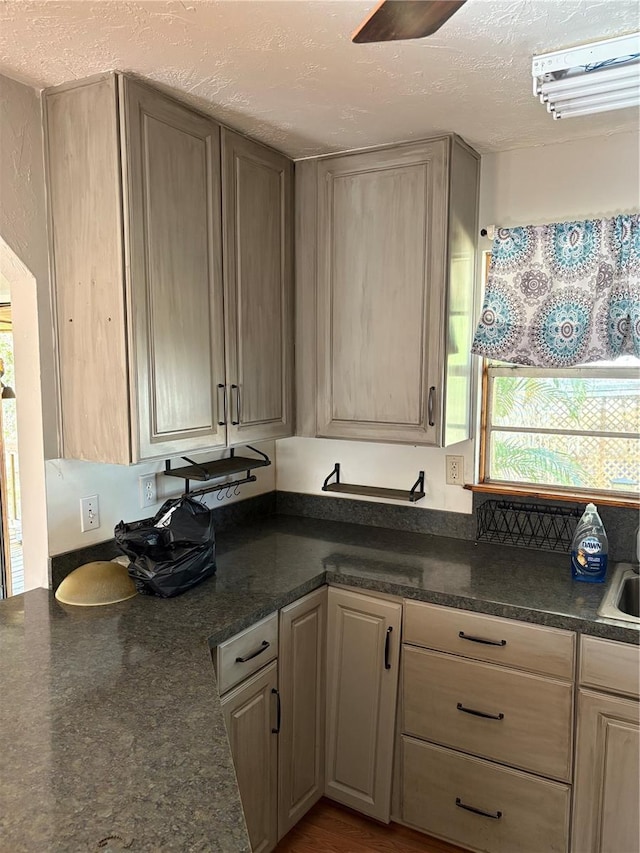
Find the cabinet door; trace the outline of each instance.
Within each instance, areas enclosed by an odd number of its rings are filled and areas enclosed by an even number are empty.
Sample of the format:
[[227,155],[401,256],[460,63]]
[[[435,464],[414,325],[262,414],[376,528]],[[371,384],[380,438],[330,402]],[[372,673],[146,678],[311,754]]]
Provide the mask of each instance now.
[[123,281],[122,224],[116,77],[111,74],[48,91],[43,99],[51,271],[54,290],[61,413],[62,452],[64,457],[121,464],[131,462],[129,419],[126,319]]
[[223,189],[225,272],[225,299],[229,396],[229,443],[236,444],[292,435],[293,330],[292,317],[292,164],[285,156],[223,128]]
[[640,765],[640,704],[636,701],[579,689],[577,742],[573,821],[572,853],[636,853],[640,848],[640,797],[638,769]]
[[318,163],[318,393],[317,430],[319,436],[424,443],[439,442],[438,413],[442,406],[447,219],[447,196],[448,138],[440,140],[333,158]]
[[121,77],[121,105],[125,138],[123,159],[126,178],[125,248],[127,253],[132,354],[131,383],[134,406],[134,440],[137,434],[139,458],[158,457],[224,445],[226,440],[222,402],[224,387],[224,337],[221,256],[219,127],[215,123],[140,84]]
[[327,740],[326,751],[326,795],[365,814],[386,822],[390,820],[390,802],[400,642],[401,604],[348,591],[330,588],[328,594]]
[[273,663],[224,697],[221,701],[252,851],[256,853],[266,853],[274,848],[277,841],[277,738],[276,715],[277,685],[277,663]]
[[323,587],[282,609],[280,615],[279,684],[283,711],[279,745],[279,804],[278,837],[282,838],[324,793],[325,667],[326,620],[327,588]]

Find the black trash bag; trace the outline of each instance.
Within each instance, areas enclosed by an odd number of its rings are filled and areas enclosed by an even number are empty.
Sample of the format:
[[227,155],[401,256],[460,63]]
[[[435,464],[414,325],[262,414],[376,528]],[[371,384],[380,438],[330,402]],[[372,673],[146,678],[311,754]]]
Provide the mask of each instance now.
[[154,517],[130,523],[121,522],[115,527],[114,534],[117,546],[131,561],[128,570],[139,593],[167,598],[186,592],[216,572],[213,514],[209,508],[188,496],[166,501]]

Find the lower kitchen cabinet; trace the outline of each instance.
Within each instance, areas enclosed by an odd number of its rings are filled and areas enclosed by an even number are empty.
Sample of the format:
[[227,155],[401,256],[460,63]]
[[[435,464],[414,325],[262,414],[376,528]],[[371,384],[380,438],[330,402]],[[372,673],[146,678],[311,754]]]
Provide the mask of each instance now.
[[[572,853],[636,853],[640,848],[640,705],[638,698],[639,653],[637,647],[598,639],[582,637],[580,681],[591,686],[597,686],[598,690],[579,688],[578,699],[575,784]],[[623,696],[611,695],[600,690],[627,694]]]
[[[219,688],[253,853],[268,853],[323,795],[383,822],[390,821],[392,777],[394,781],[394,820],[477,853],[601,853],[637,853],[640,849],[640,758],[639,647],[581,636],[577,691],[575,685],[576,635],[572,632],[418,602],[404,601],[400,715],[396,726],[403,605],[393,599],[344,588],[322,587],[264,619],[219,646],[215,657]],[[577,738],[573,765],[573,694],[577,695]]]
[[326,795],[365,814],[386,822],[390,819],[393,752],[400,646],[402,604],[346,590],[330,588],[328,593],[327,696]]
[[405,602],[400,772],[401,820],[430,834],[483,853],[562,853],[568,851],[571,795],[575,634],[433,605]]
[[282,708],[282,720],[279,738],[278,838],[282,838],[322,796],[324,791],[325,666],[327,591],[325,586],[282,609],[280,614],[279,685]]
[[250,841],[253,853],[266,853],[274,848],[277,840],[278,709],[279,698],[278,694],[277,663],[273,662],[222,698],[222,706]]
[[568,785],[554,782],[449,749],[404,736],[402,742],[403,780],[402,784],[403,816],[406,822],[433,835],[447,839],[468,849],[496,853],[566,853],[569,829],[570,789]]
[[252,850],[256,853],[269,853],[277,843],[324,793],[325,664],[327,588],[323,587],[281,609],[279,615],[274,613],[220,645],[215,656],[218,685],[223,694],[221,700]]
[[562,781],[570,780],[574,688],[571,682],[558,680],[405,645],[403,652],[404,696],[404,733]]

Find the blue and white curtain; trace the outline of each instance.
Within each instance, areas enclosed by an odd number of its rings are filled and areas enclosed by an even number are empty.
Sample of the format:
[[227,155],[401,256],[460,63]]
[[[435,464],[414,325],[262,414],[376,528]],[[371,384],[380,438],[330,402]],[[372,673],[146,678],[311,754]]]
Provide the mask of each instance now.
[[495,236],[482,313],[471,351],[481,356],[515,364],[553,368],[573,366],[629,354],[640,357],[640,213],[603,219],[535,226],[498,229]]

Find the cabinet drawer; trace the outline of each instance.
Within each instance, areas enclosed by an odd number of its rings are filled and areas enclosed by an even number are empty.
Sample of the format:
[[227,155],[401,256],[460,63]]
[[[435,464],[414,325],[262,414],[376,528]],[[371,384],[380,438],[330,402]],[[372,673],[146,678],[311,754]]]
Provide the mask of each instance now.
[[219,691],[221,695],[277,657],[278,637],[278,614],[275,612],[264,619],[219,645],[217,649],[216,664],[216,671]]
[[566,781],[570,780],[573,694],[572,684],[408,646],[403,648],[404,713],[403,732],[526,770]]
[[612,641],[582,636],[581,641],[581,649],[579,675],[580,684],[638,698],[640,694],[639,686],[640,676],[640,647]]
[[[407,823],[467,848],[492,853],[566,853],[568,841],[570,788],[566,785],[541,779],[519,771],[506,768],[444,748],[403,737],[402,742],[403,775],[402,779],[403,819]],[[490,817],[470,809],[488,813]]]
[[405,642],[416,645],[525,670],[567,679],[573,679],[575,652],[575,636],[572,632],[528,624],[506,619],[428,604],[405,601],[403,634]]

